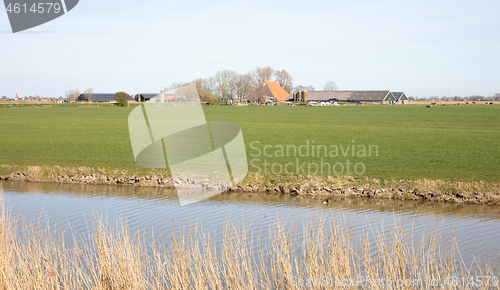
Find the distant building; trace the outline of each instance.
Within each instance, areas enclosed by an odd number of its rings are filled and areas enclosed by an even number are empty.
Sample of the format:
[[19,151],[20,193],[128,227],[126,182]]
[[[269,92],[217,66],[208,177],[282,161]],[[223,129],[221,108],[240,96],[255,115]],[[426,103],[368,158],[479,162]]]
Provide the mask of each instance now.
[[158,96],[160,94],[156,93],[138,93],[133,96],[133,99],[138,102],[144,102],[148,101],[152,98],[154,98]]
[[291,95],[287,91],[282,88],[277,82],[273,81],[267,81],[261,85],[251,93],[250,93],[246,99],[249,100],[257,101],[261,99],[267,100],[273,98],[277,101],[284,101]]
[[[88,94],[83,93],[78,96],[77,101],[81,101],[100,102],[114,102],[116,101],[115,96],[114,98],[115,93],[95,93],[90,96],[90,101],[88,95]],[[132,96],[130,100],[133,101],[133,100]]]
[[395,98],[395,102],[398,104],[404,105],[406,100],[407,103],[408,99],[404,92],[392,92],[392,93]]
[[[392,104],[395,100],[394,95],[388,90],[377,90],[375,91],[311,91],[307,92],[307,101],[320,102],[332,101],[341,102],[368,103],[381,103]],[[293,101],[293,95],[288,99]]]

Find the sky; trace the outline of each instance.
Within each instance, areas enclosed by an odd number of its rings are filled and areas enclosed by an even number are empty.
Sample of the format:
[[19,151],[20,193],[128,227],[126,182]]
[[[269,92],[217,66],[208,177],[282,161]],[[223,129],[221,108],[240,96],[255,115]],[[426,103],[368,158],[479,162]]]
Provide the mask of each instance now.
[[119,91],[153,93],[176,82],[188,82],[198,78],[209,78],[218,71],[229,69],[242,74],[262,66],[288,70],[296,85],[312,86],[317,90],[322,90],[327,81],[334,81],[341,90],[381,90],[402,91],[413,97],[491,95],[500,92],[500,1],[445,1],[411,0],[329,1],[311,0],[305,1],[285,0],[225,1],[105,0],[82,0],[72,11],[52,21],[24,32],[12,33],[6,11],[0,13],[0,96],[27,96],[60,97],[68,90],[93,88],[94,92],[111,93]]

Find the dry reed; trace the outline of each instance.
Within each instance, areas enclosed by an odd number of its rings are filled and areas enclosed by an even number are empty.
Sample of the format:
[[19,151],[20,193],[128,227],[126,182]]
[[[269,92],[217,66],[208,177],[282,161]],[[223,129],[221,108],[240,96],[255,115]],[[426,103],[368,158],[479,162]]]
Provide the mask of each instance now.
[[[305,222],[301,227],[278,219],[268,227],[252,233],[248,224],[236,225],[229,219],[221,235],[215,235],[213,230],[206,230],[198,223],[189,231],[173,228],[171,239],[167,244],[155,239],[146,245],[144,233],[131,234],[123,221],[117,221],[115,226],[107,226],[98,217],[89,229],[90,239],[78,237],[71,228],[72,238],[68,239],[65,232],[50,227],[41,219],[33,223],[22,222],[22,230],[18,230],[16,221],[6,210],[2,202],[0,219],[0,289],[334,289],[499,289],[491,284],[475,288],[468,285],[445,283],[447,277],[475,276],[466,267],[457,267],[454,238],[443,238],[438,227],[423,233],[417,246],[401,224],[396,223],[388,235],[368,228],[358,239],[353,234],[353,225],[331,216]],[[480,275],[494,275],[489,267],[482,266]],[[426,282],[434,280],[440,282],[437,287],[427,287]],[[302,229],[299,236],[298,228]]]

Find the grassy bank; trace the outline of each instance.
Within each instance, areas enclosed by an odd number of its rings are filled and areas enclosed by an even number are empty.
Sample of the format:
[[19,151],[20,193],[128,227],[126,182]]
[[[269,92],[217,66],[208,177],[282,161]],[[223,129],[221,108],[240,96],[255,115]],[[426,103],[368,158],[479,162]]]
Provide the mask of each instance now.
[[[335,282],[340,289],[353,288],[351,282],[363,289],[421,289],[431,280],[438,284],[437,289],[500,289],[492,282],[476,287],[460,282],[456,285],[451,277],[472,277],[477,284],[476,276],[499,276],[483,264],[465,265],[456,261],[456,245],[452,237],[444,237],[438,227],[424,231],[414,244],[409,238],[412,233],[402,229],[400,223],[379,233],[367,227],[364,234],[356,237],[352,235],[352,225],[330,216],[306,223],[305,229],[298,234],[296,226],[286,226],[284,221],[278,220],[257,232],[251,232],[246,224],[237,225],[228,220],[218,241],[213,229],[207,229],[198,224],[191,232],[173,228],[172,242],[164,243],[160,238],[149,245],[144,242],[144,233],[129,232],[123,221],[118,221],[114,227],[107,226],[99,219],[95,220],[89,228],[89,239],[83,239],[75,233],[69,241],[64,238],[64,232],[51,229],[42,219],[35,223],[22,222],[9,215],[2,204],[0,219],[0,289],[238,289],[330,289]],[[480,271],[467,271],[476,265]],[[264,239],[263,231],[269,231]]]
[[[345,165],[362,163],[364,167],[362,176],[387,180],[392,179],[430,179],[500,182],[500,149],[500,106],[470,105],[426,108],[422,106],[378,106],[304,107],[273,107],[259,106],[241,107],[203,106],[208,120],[224,120],[236,122],[241,126],[246,145],[250,173],[279,173],[280,166],[283,175],[286,163],[299,164],[305,163],[304,171],[289,168],[290,173],[307,175],[307,166],[311,164],[321,166],[322,162]],[[93,104],[80,106],[66,105],[34,107],[18,107],[0,106],[0,124],[2,132],[0,139],[0,164],[13,165],[47,165],[51,166],[104,168],[108,170],[125,170],[132,174],[145,174],[149,171],[139,167],[134,163],[128,132],[127,117],[133,107],[124,108],[109,106],[98,107]],[[298,148],[309,143],[309,154],[286,152],[287,145]],[[348,171],[318,170],[311,172],[316,175],[348,175]],[[364,147],[375,146],[370,156],[364,156],[359,150]],[[312,144],[328,149],[312,155]],[[12,173],[8,167],[1,167],[0,175]],[[330,149],[336,147],[338,156]],[[279,153],[280,147],[286,148],[284,152]],[[352,155],[351,149],[354,144],[355,150]],[[355,174],[351,166],[351,176]]]
[[[392,179],[381,179],[365,177],[339,176],[332,176],[276,175],[248,174],[244,180],[229,190],[236,192],[261,192],[307,196],[315,198],[344,197],[362,197],[407,200],[420,200],[458,203],[479,204],[500,204],[500,183],[479,181],[411,179],[398,180]],[[169,171],[159,169],[151,170],[142,174],[130,175],[129,171],[117,169],[113,170],[91,167],[72,167],[46,166],[0,166],[16,172],[9,175],[0,175],[0,180],[96,185],[126,185],[144,187],[174,188],[174,183]]]

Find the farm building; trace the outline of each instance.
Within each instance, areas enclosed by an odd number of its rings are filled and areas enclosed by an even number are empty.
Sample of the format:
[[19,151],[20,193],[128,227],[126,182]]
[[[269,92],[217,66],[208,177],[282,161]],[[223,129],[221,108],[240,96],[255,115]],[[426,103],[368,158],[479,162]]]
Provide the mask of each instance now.
[[88,94],[83,93],[78,96],[77,101],[82,101],[101,102],[112,102],[116,101],[115,97],[113,96],[116,94],[112,93],[95,93],[90,96],[90,101],[88,95]]
[[141,93],[134,95],[134,100],[141,102],[164,103],[168,103],[172,102],[177,103],[187,103],[200,102],[200,97],[197,90],[196,85],[192,84],[184,85],[175,89],[166,92],[165,89],[161,89],[159,93],[152,93],[144,94],[146,93]]
[[344,102],[367,103],[381,103],[392,104],[395,100],[393,94],[388,90],[384,90],[382,91],[313,91],[307,92],[307,101],[324,102],[331,101]]
[[152,98],[154,98],[160,94],[154,93],[138,93],[133,96],[133,99],[138,102],[144,102],[148,101]]
[[398,104],[404,105],[406,100],[406,104],[408,100],[408,99],[404,92],[392,92],[393,95],[395,99],[395,102]]
[[268,99],[273,98],[277,101],[284,101],[291,95],[287,91],[282,88],[277,82],[273,81],[267,81],[261,85],[251,93],[248,95],[247,100],[258,101],[261,97],[265,100]]

